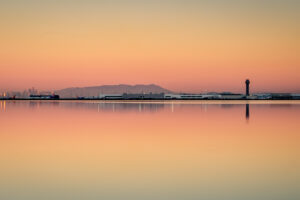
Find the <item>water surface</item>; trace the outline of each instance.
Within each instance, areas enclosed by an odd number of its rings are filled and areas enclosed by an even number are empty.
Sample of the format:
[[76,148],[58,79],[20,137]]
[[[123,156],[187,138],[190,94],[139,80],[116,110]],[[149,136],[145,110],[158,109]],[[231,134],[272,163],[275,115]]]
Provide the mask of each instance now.
[[300,101],[186,101],[147,102],[85,101],[0,101],[0,199],[6,200],[83,199],[220,199],[261,199],[265,200],[288,199],[300,199]]

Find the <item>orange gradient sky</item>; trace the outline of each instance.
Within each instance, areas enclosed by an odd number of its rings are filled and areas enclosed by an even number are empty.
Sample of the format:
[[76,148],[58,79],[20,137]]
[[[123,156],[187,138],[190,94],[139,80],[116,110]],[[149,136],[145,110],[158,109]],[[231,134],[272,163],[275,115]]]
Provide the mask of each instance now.
[[245,78],[251,78],[253,92],[271,91],[276,92],[300,92],[300,11],[300,1],[286,0],[245,1],[229,0],[194,1],[166,0],[143,0],[139,1],[131,0],[112,0],[108,1],[82,0],[43,1],[31,0],[24,1],[18,0],[0,1],[0,91],[9,90],[22,90],[33,86],[39,89],[46,90],[107,84],[157,84],[174,91],[196,92],[215,91],[228,91],[239,92],[243,91]]

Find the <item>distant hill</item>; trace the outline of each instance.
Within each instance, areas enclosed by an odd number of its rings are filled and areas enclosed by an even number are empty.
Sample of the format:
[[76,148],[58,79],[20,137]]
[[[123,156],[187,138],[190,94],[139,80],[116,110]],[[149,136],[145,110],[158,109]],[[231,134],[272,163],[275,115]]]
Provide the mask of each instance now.
[[67,88],[55,91],[56,94],[61,95],[59,96],[63,98],[76,97],[80,97],[84,96],[86,97],[99,96],[99,94],[113,94],[134,93],[151,93],[149,92],[156,93],[172,93],[171,91],[154,84],[146,85],[141,85],[143,84],[137,85],[131,85],[122,84],[118,85],[104,85],[100,86],[84,87],[80,87],[82,88],[77,87]]

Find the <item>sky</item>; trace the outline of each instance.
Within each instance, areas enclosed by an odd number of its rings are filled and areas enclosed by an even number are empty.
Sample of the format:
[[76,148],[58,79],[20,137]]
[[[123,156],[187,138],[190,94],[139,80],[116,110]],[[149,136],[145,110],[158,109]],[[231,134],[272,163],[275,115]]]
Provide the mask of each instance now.
[[151,0],[43,0],[0,0],[0,91],[13,90],[22,90],[33,87],[43,90],[61,89],[68,87],[78,87],[113,84],[157,84],[168,89],[179,92],[194,92],[225,91],[240,92],[244,91],[244,83],[246,78],[251,79],[251,92],[300,92],[300,1],[294,0],[254,0],[250,1],[236,0]]

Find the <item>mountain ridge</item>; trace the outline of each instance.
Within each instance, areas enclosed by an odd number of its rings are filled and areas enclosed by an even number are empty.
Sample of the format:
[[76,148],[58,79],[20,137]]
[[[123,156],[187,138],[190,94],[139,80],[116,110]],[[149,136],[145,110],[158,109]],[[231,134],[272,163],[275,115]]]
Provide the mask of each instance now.
[[86,96],[85,97],[99,96],[99,94],[113,94],[134,93],[151,93],[149,92],[156,93],[171,93],[173,92],[160,86],[155,84],[138,84],[134,85],[124,84],[120,84],[116,85],[102,85],[98,86],[76,87],[71,87],[58,90],[54,92],[62,97],[62,98]]

